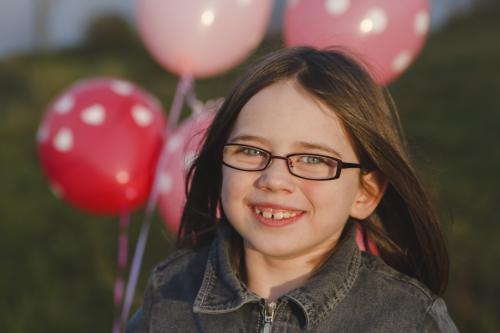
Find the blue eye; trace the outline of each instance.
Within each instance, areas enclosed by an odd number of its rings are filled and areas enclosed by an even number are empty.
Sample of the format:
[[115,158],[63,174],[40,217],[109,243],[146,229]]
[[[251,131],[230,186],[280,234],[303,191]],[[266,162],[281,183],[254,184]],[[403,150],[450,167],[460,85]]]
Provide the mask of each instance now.
[[242,148],[238,151],[240,152],[247,155],[254,156],[260,156],[264,155],[264,152],[258,149],[249,147],[240,147]]
[[301,163],[312,164],[317,164],[326,163],[325,158],[319,157],[321,156],[307,155],[303,155],[302,157],[301,155],[299,160]]

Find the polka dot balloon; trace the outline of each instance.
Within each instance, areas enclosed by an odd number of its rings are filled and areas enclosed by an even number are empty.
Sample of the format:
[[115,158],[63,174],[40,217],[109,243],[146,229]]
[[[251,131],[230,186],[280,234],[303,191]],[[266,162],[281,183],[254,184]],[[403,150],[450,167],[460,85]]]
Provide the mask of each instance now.
[[136,208],[144,202],[150,191],[157,159],[161,149],[166,122],[160,103],[152,96],[129,82],[107,78],[95,78],[76,83],[63,92],[50,104],[38,129],[37,138],[39,158],[54,194],[68,201],[75,206],[90,213],[112,215],[128,212]]
[[215,115],[215,110],[207,110],[197,114],[195,114],[182,123],[182,125],[174,131],[167,141],[166,145],[166,162],[159,177],[159,188],[160,194],[158,203],[160,212],[168,229],[176,233],[179,226],[180,220],[185,202],[185,179],[187,172],[197,155],[197,153],[203,142],[206,131],[210,125]]
[[284,28],[284,39],[287,46],[308,45],[320,48],[331,47],[340,47],[348,50],[363,63],[367,65],[368,70],[379,84],[387,85],[401,75],[415,59],[424,44],[429,28],[429,5],[428,0],[396,1],[389,0],[289,0],[285,9]]

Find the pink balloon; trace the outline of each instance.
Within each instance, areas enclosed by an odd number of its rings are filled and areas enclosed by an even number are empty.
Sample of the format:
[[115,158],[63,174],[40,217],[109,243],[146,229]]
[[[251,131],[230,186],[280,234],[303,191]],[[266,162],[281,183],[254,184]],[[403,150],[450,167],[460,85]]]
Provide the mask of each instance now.
[[406,70],[420,51],[425,41],[429,26],[429,5],[427,0],[396,1],[392,0],[289,0],[285,11],[284,26],[284,38],[287,46],[310,45],[319,48],[331,46],[341,46],[351,50],[358,59],[367,64],[369,70],[376,81],[380,84],[385,85],[394,80]]
[[43,169],[55,194],[83,210],[92,213],[113,215],[131,211],[143,203],[146,199],[151,188],[155,167],[163,142],[163,135],[166,122],[161,106],[154,97],[129,82],[104,78],[81,81],[65,90],[49,105],[38,131],[37,138],[39,158]]
[[215,111],[205,111],[188,119],[178,128],[172,134],[167,141],[166,154],[166,164],[160,175],[159,182],[160,194],[158,203],[161,215],[164,219],[166,226],[173,232],[177,231],[185,202],[185,179],[188,170],[194,158],[195,158],[204,139],[206,131],[212,122],[215,115]]
[[206,77],[219,73],[236,65],[252,51],[260,42],[265,34],[272,10],[272,0],[137,0],[137,17],[140,34],[147,48],[156,60],[165,68],[180,75],[188,74],[199,77]]
[[380,252],[372,238],[371,238],[369,234],[366,238],[367,242],[367,247],[365,244],[365,239],[364,232],[360,225],[358,225],[357,228],[356,237],[355,239],[359,249],[362,251],[367,251],[372,254],[376,256],[380,256]]

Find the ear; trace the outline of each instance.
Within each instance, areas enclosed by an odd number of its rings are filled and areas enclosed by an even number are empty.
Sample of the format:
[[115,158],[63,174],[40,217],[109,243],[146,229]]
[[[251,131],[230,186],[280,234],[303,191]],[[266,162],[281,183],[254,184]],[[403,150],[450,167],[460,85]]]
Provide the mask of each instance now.
[[376,208],[383,196],[387,187],[387,181],[372,170],[371,172],[362,173],[360,177],[359,187],[354,201],[351,207],[350,216],[356,219],[361,220],[366,219]]

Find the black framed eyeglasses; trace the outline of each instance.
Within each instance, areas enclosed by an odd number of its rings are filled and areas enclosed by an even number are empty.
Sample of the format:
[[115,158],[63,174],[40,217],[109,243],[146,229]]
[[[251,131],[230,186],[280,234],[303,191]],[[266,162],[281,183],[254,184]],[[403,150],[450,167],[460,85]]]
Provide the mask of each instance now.
[[290,173],[295,176],[303,179],[323,181],[324,180],[331,180],[339,178],[342,169],[353,168],[362,168],[360,164],[344,162],[340,159],[324,155],[305,153],[295,153],[283,156],[272,155],[270,152],[260,148],[248,145],[230,143],[223,146],[222,163],[231,168],[244,171],[261,171],[266,169],[271,163],[273,159],[281,159],[287,161],[287,166]]

